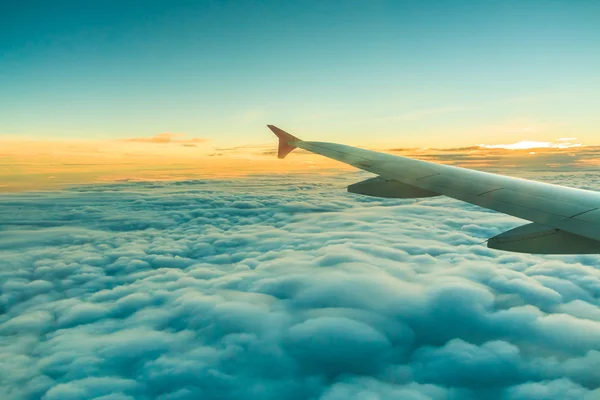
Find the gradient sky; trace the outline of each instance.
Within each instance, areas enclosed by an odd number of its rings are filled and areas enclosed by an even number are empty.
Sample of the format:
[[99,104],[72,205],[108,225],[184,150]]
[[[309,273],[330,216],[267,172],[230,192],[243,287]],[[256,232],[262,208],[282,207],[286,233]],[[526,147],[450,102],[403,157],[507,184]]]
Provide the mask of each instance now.
[[152,136],[165,132],[185,133],[190,138],[208,138],[214,146],[266,143],[272,140],[266,124],[277,124],[303,137],[371,146],[390,144],[419,147],[509,143],[525,140],[555,140],[561,137],[575,137],[587,144],[598,144],[600,88],[600,1],[347,1],[343,2],[287,1],[35,1],[3,2],[0,6],[0,136],[41,140],[107,140]]

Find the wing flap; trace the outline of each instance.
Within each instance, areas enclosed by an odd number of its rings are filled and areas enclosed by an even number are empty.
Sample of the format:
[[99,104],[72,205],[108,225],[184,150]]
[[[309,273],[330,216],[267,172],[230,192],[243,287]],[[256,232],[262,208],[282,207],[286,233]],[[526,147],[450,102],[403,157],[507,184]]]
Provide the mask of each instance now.
[[439,196],[439,194],[410,185],[393,180],[387,180],[380,177],[375,177],[351,185],[347,187],[348,192],[358,194],[383,198],[421,198]]
[[600,242],[578,235],[573,234],[559,229],[535,223],[531,223],[513,229],[496,236],[488,240],[488,247],[493,249],[523,253],[538,254],[600,254]]
[[421,181],[431,187],[431,188],[438,187],[446,188],[450,190],[462,192],[473,195],[480,195],[493,192],[493,191],[501,189],[496,185],[475,182],[475,181],[450,177],[440,174],[429,176],[419,179]]

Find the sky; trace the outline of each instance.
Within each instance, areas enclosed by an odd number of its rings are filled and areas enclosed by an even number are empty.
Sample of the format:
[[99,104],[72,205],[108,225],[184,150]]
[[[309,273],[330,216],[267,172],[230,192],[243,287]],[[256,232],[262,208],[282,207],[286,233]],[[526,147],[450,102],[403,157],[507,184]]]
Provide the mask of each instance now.
[[447,147],[575,137],[588,144],[598,144],[600,68],[599,2],[591,1],[358,1],[336,2],[300,1],[25,1],[1,3],[0,71],[0,135],[41,140],[108,139],[148,137],[167,132],[209,139],[217,146],[266,143],[270,138],[265,124],[276,124],[310,138],[372,146],[385,143],[413,147]]
[[599,145],[600,57],[596,44],[600,43],[600,4],[596,1],[356,1],[334,2],[304,1],[56,1],[0,2],[0,166],[0,191],[20,191],[118,179],[181,178],[183,169],[200,177],[249,173],[341,168],[317,158],[280,162],[271,156],[275,141],[266,124],[274,124],[303,139],[336,142],[382,150],[405,148],[459,148],[479,145],[506,148],[554,147],[568,143],[574,145]]

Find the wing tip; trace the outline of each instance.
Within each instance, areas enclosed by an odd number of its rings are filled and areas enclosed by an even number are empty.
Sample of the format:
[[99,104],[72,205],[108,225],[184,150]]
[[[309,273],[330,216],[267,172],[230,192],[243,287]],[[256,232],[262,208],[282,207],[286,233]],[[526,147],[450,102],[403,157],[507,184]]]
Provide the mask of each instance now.
[[288,154],[296,148],[295,143],[301,140],[292,135],[273,125],[266,125],[279,139],[278,150],[278,158],[281,159],[285,158]]

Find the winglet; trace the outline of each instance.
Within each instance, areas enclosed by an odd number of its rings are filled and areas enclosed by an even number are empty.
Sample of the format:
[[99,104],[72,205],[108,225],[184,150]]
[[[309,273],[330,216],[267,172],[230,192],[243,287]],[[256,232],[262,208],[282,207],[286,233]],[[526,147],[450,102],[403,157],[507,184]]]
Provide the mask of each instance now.
[[280,129],[273,125],[266,125],[279,139],[278,152],[278,158],[283,159],[288,154],[296,148],[295,143],[301,141],[301,140],[290,134]]

